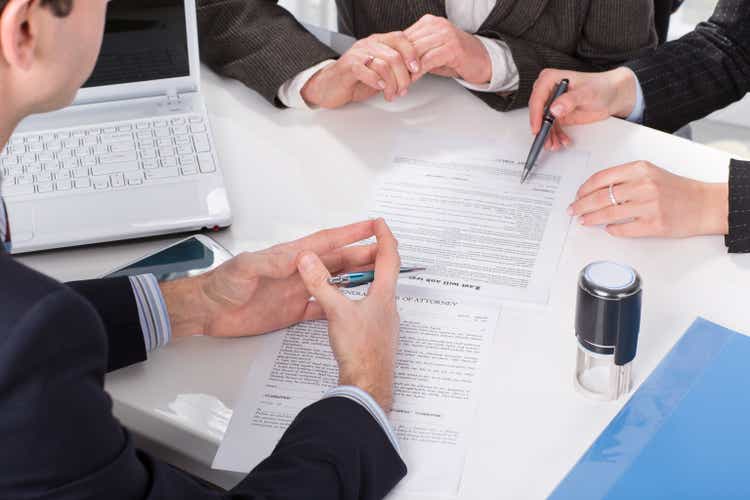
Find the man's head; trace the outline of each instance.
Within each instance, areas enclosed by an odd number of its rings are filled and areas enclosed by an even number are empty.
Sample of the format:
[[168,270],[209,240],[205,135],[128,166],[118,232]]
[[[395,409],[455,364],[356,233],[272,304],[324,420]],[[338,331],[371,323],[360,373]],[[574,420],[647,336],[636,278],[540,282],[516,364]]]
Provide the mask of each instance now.
[[0,0],[0,93],[3,103],[9,104],[20,119],[27,114],[53,110],[68,105],[93,69],[101,44],[107,0]]

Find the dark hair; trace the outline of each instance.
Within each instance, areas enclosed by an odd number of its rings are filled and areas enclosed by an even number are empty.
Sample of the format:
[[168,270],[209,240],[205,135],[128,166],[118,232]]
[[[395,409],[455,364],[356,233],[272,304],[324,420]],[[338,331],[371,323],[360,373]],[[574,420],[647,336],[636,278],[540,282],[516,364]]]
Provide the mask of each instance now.
[[[48,6],[56,16],[63,17],[68,15],[72,9],[73,0],[40,0],[41,6]],[[0,0],[0,13],[4,8],[9,0]]]

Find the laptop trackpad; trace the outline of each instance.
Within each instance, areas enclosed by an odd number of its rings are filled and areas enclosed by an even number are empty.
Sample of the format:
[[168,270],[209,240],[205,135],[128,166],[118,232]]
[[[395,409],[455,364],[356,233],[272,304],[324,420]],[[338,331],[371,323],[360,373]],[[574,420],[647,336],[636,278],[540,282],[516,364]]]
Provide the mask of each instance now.
[[[205,201],[200,196],[198,183],[186,182],[178,184],[142,187],[137,189],[82,194],[78,196],[46,199],[20,203],[16,206],[16,212],[33,213],[33,233],[37,236],[45,234],[89,235],[93,233],[103,236],[124,231],[146,232],[152,230],[156,231],[182,223],[186,224],[198,217],[204,218],[207,214]],[[28,220],[27,214],[21,217]]]

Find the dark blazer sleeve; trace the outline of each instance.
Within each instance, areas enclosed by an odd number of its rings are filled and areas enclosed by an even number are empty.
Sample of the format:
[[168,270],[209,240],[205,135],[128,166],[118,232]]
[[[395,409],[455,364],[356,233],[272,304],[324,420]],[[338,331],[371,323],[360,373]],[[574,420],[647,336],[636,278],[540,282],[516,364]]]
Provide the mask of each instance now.
[[103,388],[107,351],[105,327],[96,309],[69,288],[59,287],[38,300],[4,333],[0,359],[0,424],[3,440],[0,456],[0,499],[31,498],[63,500],[164,500],[171,499],[212,500],[328,499],[335,500],[379,499],[383,497],[405,473],[405,467],[374,419],[355,402],[340,398],[322,401],[303,411],[290,427],[271,456],[230,492],[207,486],[187,474],[136,450],[128,434],[111,414],[112,402]]
[[198,25],[202,60],[219,74],[239,80],[278,107],[284,106],[277,98],[278,90],[284,83],[303,71],[327,59],[336,59],[339,55],[312,35],[286,10],[278,5],[275,0],[197,0]]
[[103,322],[108,340],[107,371],[111,371],[146,360],[147,355],[135,297],[129,280],[127,277],[104,279],[72,282],[67,285],[89,302],[95,308]]
[[750,89],[750,0],[720,0],[710,21],[699,24],[694,31],[675,41],[667,43],[649,55],[625,64],[635,72],[643,89],[645,104],[644,125],[670,132],[674,131],[690,122],[701,118],[742,98]]
[[[543,69],[552,68],[591,72],[610,69],[638,56],[656,46],[658,39],[653,21],[653,0],[594,0],[589,3],[577,44],[572,50],[565,51],[554,48],[547,44],[536,43],[513,34],[484,27],[476,34],[500,40],[508,45],[519,73],[519,86],[516,91],[508,93],[498,93],[474,92],[478,97],[497,110],[506,111],[527,106],[536,80]],[[552,40],[557,36],[554,27],[545,30],[545,36]],[[572,4],[567,7],[571,16],[576,15]]]
[[725,243],[730,253],[750,253],[750,162],[745,161],[733,160],[730,165],[729,184],[729,218],[728,222],[729,232],[725,239]]

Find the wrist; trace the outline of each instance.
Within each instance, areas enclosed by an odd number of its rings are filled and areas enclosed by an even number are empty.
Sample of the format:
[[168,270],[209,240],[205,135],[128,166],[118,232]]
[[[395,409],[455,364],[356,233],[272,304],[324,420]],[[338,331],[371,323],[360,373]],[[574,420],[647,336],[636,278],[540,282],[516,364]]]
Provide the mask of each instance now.
[[191,336],[205,333],[208,320],[208,313],[202,289],[203,276],[159,283],[166,304],[172,331],[172,336],[175,338]]
[[324,78],[324,74],[327,70],[327,68],[323,68],[315,73],[304,85],[300,93],[304,101],[311,107],[318,106],[322,103],[322,81]]
[[468,33],[464,33],[467,38],[467,43],[471,57],[467,57],[457,72],[463,81],[476,85],[483,85],[492,82],[492,60],[486,46],[479,37]]
[[620,67],[608,72],[610,86],[614,94],[610,102],[609,110],[609,115],[621,118],[627,118],[632,113],[635,106],[637,98],[636,83],[636,77],[632,70],[626,67]]
[[343,386],[351,386],[356,387],[368,393],[380,406],[387,414],[391,411],[393,400],[392,379],[388,380],[380,373],[374,378],[360,373],[348,372],[344,367],[340,368],[339,384]]
[[727,183],[704,183],[703,188],[704,210],[701,211],[705,214],[703,222],[702,234],[713,235],[726,235],[729,231],[728,217],[729,211],[729,192]]

